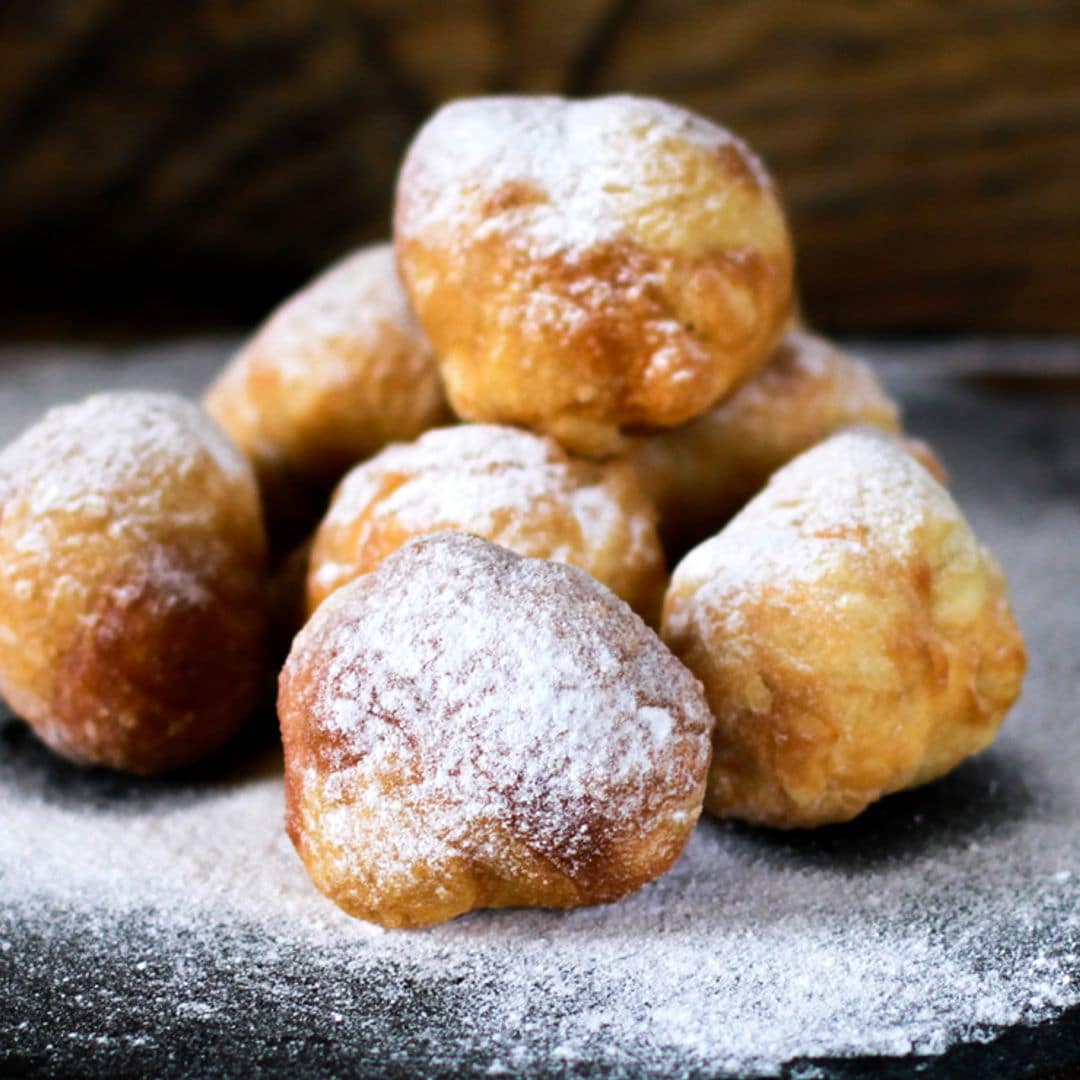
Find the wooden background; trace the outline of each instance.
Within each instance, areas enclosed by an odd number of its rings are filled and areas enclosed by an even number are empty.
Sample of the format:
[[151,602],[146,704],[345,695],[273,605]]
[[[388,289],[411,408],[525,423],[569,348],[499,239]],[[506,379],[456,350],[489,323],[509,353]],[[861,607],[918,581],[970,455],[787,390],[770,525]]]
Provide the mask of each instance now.
[[585,94],[628,89],[673,98],[719,119],[752,140],[780,179],[793,216],[805,306],[811,319],[831,330],[862,333],[1080,332],[1080,5],[1073,0],[880,0],[739,0],[718,3],[701,0],[321,0],[4,0],[0,5],[0,251],[4,266],[0,334],[86,336],[246,325],[319,266],[358,241],[386,233],[389,195],[399,155],[411,132],[440,100],[459,94],[514,90]]

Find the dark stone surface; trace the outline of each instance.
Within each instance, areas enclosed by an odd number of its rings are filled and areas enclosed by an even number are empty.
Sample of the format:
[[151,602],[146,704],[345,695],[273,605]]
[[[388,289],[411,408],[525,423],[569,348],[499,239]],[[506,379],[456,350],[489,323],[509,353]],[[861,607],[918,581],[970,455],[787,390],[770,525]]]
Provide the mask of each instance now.
[[[219,925],[191,924],[179,913],[150,909],[98,910],[11,895],[0,864],[0,1076],[189,1077],[216,1075],[343,1076],[484,1075],[495,1058],[475,1041],[477,1011],[492,1007],[487,997],[472,995],[451,966],[441,978],[418,978],[403,946],[401,958],[386,960],[376,980],[344,954],[327,956],[309,941],[272,936],[225,914]],[[1044,503],[1072,513],[1077,530],[1045,538],[1047,544],[1080,549],[1080,392],[1064,379],[1048,385],[943,381],[897,372],[894,384],[905,401],[910,428],[940,449],[973,523],[1002,521],[1015,497],[1021,515]],[[1020,758],[995,748],[933,786],[885,799],[849,825],[790,835],[706,822],[701,828],[725,831],[724,843],[768,865],[777,863],[873,881],[878,869],[957,848],[973,836],[998,840],[1045,810],[1045,782],[1037,754]],[[174,778],[141,781],[100,770],[80,770],[52,757],[18,721],[0,719],[0,786],[55,805],[137,818],[190,799],[272,754],[272,718],[266,716],[216,760]],[[1036,1077],[1053,1080],[1080,1075],[1080,1005],[1042,1023],[985,1031],[938,1056],[792,1060],[777,1075],[794,1080],[823,1076],[857,1080]],[[565,1063],[539,1055],[528,1066],[527,1075],[663,1075],[680,1067],[644,1058]],[[1057,679],[1029,687],[1030,694],[1077,684],[1080,639],[1031,642],[1054,653],[1045,660]],[[1067,564],[1078,573],[1048,591],[1055,604],[1072,605],[1080,598],[1080,556]],[[25,377],[17,401],[0,402],[0,419],[11,425],[30,407],[33,376]],[[335,1008],[366,1016],[366,1026],[345,1034],[330,1020]],[[193,987],[214,1007],[204,1013],[178,999],[177,986]],[[1059,748],[1075,764],[1080,753],[1080,717],[1073,717],[1072,740]],[[198,364],[172,376],[190,390],[204,375]],[[555,1017],[563,1004],[537,1001],[536,1018]],[[544,1047],[542,1035],[522,1030],[517,1037]],[[34,859],[35,838],[25,836],[25,858]],[[1047,924],[1031,932],[1051,936],[1056,927]],[[1038,580],[1030,566],[1017,582]]]

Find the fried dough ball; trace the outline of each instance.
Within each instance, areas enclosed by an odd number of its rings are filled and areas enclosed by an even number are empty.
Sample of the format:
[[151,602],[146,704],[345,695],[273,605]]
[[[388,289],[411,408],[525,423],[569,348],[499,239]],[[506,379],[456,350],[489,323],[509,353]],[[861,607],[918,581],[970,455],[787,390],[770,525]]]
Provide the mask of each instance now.
[[645,489],[659,510],[662,534],[668,551],[684,551],[717,531],[744,503],[761,489],[776,469],[835,431],[854,424],[866,424],[894,432],[900,431],[900,412],[867,364],[847,355],[821,337],[799,329],[788,332],[766,366],[710,411],[682,426],[635,439],[630,454]]
[[642,491],[632,466],[622,462],[596,463],[572,458],[553,439],[517,429],[494,425],[465,425],[428,432],[413,444],[392,446],[352,471],[337,489],[329,512],[316,534],[308,578],[308,610],[313,611],[329,594],[351,579],[370,571],[413,536],[444,530],[470,532],[527,556],[552,559],[581,567],[614,591],[650,622],[657,624],[667,580],[664,556],[656,531],[655,510]]
[[417,323],[398,278],[392,246],[387,243],[365,248],[337,263],[277,309],[227,367],[207,393],[204,405],[253,462],[266,504],[272,539],[288,546],[318,519],[330,489],[349,467],[395,440],[407,440],[450,418],[429,343]]
[[663,639],[703,682],[717,723],[705,806],[714,814],[780,828],[807,827],[849,820],[882,795],[935,780],[990,743],[1018,694],[1026,664],[1024,642],[1009,608],[1004,577],[989,553],[980,546],[948,492],[891,436],[863,428],[834,436],[786,465],[719,535],[694,549],[676,568],[665,605]]
[[280,679],[279,712],[285,753],[287,830],[315,885],[346,912],[390,928],[435,924],[473,909],[512,906],[568,908],[617,900],[665,872],[680,854],[700,813],[712,722],[699,684],[625,604],[584,572],[566,565],[523,557],[465,533],[441,533],[414,539],[370,573],[344,586],[325,602],[297,637]]
[[476,98],[445,105],[421,129],[406,155],[397,186],[394,233],[403,280],[436,351],[450,403],[463,419],[517,423],[552,434],[577,453],[598,457],[619,448],[622,427],[670,427],[698,415],[766,361],[784,326],[792,304],[793,254],[785,218],[772,180],[752,151],[725,129],[679,107],[646,98],[612,96],[579,102],[553,97]]
[[164,394],[111,392],[53,410],[0,454],[0,692],[49,747],[73,761],[150,774],[188,764],[218,748],[240,727],[255,705],[263,663],[265,540],[255,480],[247,460],[196,405]]

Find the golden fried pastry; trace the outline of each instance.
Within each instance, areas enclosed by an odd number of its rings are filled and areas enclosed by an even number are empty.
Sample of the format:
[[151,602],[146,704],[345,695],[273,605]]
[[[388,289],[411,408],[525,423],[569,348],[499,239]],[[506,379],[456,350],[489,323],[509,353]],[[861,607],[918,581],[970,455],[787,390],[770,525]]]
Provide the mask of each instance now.
[[316,536],[308,577],[308,607],[310,612],[340,585],[376,568],[383,559],[414,536],[444,530],[470,532],[527,556],[552,559],[582,567],[655,624],[658,620],[666,582],[665,560],[655,526],[655,510],[643,493],[632,467],[624,462],[595,463],[572,458],[552,438],[497,425],[464,425],[428,432],[413,444],[392,446],[356,468],[344,479]]
[[699,685],[627,605],[578,568],[520,556],[466,533],[441,533],[414,539],[370,573],[341,588],[322,605],[298,636],[281,675],[278,707],[285,752],[287,828],[314,884],[348,913],[390,927],[417,927],[439,922],[473,909],[524,905],[569,908],[619,899],[666,871],[679,855],[700,813],[712,721]]
[[949,494],[893,437],[867,428],[838,434],[787,464],[720,534],[693,550],[676,569],[664,608],[663,638],[703,682],[717,723],[705,806],[714,814],[777,827],[806,827],[848,820],[884,794],[932,781],[990,743],[1019,692],[1026,661],[1023,640],[1009,608],[1004,577],[989,553],[980,546]]
[[819,336],[795,328],[786,335],[765,368],[744,382],[732,395],[701,416],[679,427],[634,439],[630,454],[646,491],[659,509],[662,535],[669,551],[684,551],[717,531],[749,498],[759,491],[777,468],[837,430],[859,422],[895,432],[900,428],[899,412],[867,364],[844,353]]
[[615,96],[583,101],[546,97],[477,98],[448,104],[415,137],[404,162],[397,187],[394,234],[402,276],[422,324],[434,344],[450,402],[462,418],[520,424],[552,434],[574,451],[596,457],[618,448],[622,427],[672,427],[699,414],[766,361],[790,313],[794,255],[775,184],[752,152],[728,131],[688,111],[653,99]]
[[165,394],[113,393],[54,409],[0,454],[0,693],[50,747],[71,760],[150,774],[190,763],[222,745],[246,719],[256,700],[263,661],[265,541],[255,479],[247,461],[208,417],[193,404]]
[[363,249],[336,264],[281,306],[234,359],[206,394],[205,406],[254,463],[266,503],[272,539],[290,543],[319,518],[330,488],[349,467],[395,440],[406,440],[450,419],[429,344],[414,317],[398,278],[391,245],[382,244]]

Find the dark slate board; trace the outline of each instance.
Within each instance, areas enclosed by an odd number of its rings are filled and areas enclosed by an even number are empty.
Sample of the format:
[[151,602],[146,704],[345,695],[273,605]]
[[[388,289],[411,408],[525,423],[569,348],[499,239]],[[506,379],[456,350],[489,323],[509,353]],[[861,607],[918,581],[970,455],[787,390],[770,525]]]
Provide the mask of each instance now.
[[[443,1075],[514,1073],[533,1075],[731,1075],[723,1061],[618,1044],[619,1031],[598,1033],[590,1055],[561,1055],[551,1032],[595,999],[597,971],[585,972],[564,998],[530,998],[529,1014],[509,1019],[497,1008],[505,973],[453,963],[455,950],[480,949],[486,935],[527,942],[533,930],[552,951],[590,946],[590,935],[649,933],[663,892],[640,902],[641,915],[610,926],[607,917],[507,912],[470,917],[445,936],[364,938],[328,915],[320,936],[301,932],[298,912],[308,900],[299,874],[282,896],[283,916],[271,927],[246,909],[177,908],[176,893],[145,884],[111,908],[109,888],[52,889],[24,868],[62,844],[25,826],[33,817],[11,815],[0,833],[0,1076]],[[864,1047],[848,1045],[842,1057],[790,1054],[764,1071],[786,1077],[1064,1077],[1080,1074],[1080,696],[1080,384],[1060,376],[1050,382],[994,378],[951,379],[888,365],[889,379],[906,404],[909,428],[941,449],[960,503],[1006,567],[1033,658],[1024,698],[997,746],[933,786],[887,799],[850,825],[804,834],[776,834],[706,822],[673,879],[673,916],[700,917],[703,959],[714,942],[713,908],[726,904],[723,884],[699,880],[711,854],[751,883],[802,872],[817,885],[902,896],[908,888],[937,933],[987,926],[992,936],[978,945],[989,973],[1037,954],[1072,985],[1053,1005],[1020,1010],[1016,1024],[970,1023],[943,1053],[865,1055],[881,1041],[870,1024]],[[154,815],[196,812],[204,799],[226,799],[235,785],[272,775],[278,765],[268,716],[216,761],[183,776],[149,782],[74,768],[54,759],[17,720],[0,720],[0,806],[40,806],[46,828],[97,822],[126,839],[115,860],[145,858],[148,875],[171,853],[152,850]],[[195,391],[222,353],[219,345],[82,357],[77,365],[69,352],[0,351],[0,441],[5,441],[45,403],[107,385],[147,385]],[[1062,885],[1026,884],[1021,860],[1029,836],[1033,859],[1053,842]],[[941,882],[966,860],[985,869],[986,881],[970,877],[959,904]],[[1036,895],[1051,897],[1056,918],[1027,919]],[[412,953],[445,956],[445,965],[420,964]],[[734,998],[712,1002],[720,1025]],[[933,349],[898,350],[933,361]]]

